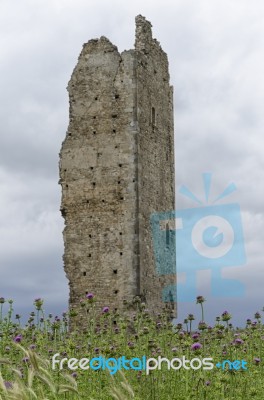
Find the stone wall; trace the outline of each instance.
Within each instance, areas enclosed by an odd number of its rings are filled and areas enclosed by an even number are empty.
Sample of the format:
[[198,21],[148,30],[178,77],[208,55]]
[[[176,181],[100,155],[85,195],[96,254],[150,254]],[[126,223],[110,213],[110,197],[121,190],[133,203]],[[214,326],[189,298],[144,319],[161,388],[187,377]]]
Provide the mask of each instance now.
[[[91,292],[96,295],[98,308],[106,305],[114,308],[122,308],[123,299],[130,301],[136,295],[140,295],[147,300],[148,308],[157,310],[162,308],[161,290],[165,282],[164,278],[156,275],[149,219],[152,211],[165,211],[174,209],[173,107],[172,102],[172,89],[169,84],[168,64],[167,57],[156,40],[152,40],[151,24],[139,15],[136,19],[136,39],[135,50],[124,51],[121,55],[115,46],[105,37],[89,41],[84,45],[68,86],[70,105],[70,120],[68,129],[60,154],[60,181],[62,188],[61,212],[65,220],[65,228],[63,233],[65,249],[64,256],[64,265],[70,288],[70,308],[79,306],[80,299],[85,297],[85,293]],[[166,277],[166,281],[171,281],[171,277]]]

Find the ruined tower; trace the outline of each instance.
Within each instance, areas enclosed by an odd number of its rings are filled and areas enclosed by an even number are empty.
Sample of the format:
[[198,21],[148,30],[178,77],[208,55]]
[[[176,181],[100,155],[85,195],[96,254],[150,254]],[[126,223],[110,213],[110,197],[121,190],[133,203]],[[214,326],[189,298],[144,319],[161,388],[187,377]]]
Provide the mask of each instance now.
[[119,53],[117,48],[105,37],[91,40],[84,45],[68,86],[70,105],[70,118],[68,130],[60,154],[60,181],[62,188],[61,212],[65,220],[64,239],[65,250],[64,257],[65,270],[70,286],[70,308],[77,306],[86,293],[91,292],[96,295],[98,307],[106,306],[122,308],[123,299],[130,301],[138,294],[146,301],[148,309],[160,311],[164,305],[161,294],[163,287],[174,282],[175,276],[160,276],[156,271],[150,222],[151,213],[173,210],[175,206],[173,111],[173,90],[170,85],[167,56],[156,39],[152,38],[151,24],[139,14],[136,18],[136,32],[135,49]]

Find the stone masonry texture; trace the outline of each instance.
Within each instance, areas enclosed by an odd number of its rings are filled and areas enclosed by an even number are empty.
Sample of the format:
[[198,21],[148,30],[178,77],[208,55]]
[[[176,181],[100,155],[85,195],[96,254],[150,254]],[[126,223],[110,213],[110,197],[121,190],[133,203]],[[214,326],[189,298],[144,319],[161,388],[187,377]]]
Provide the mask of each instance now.
[[123,300],[132,301],[135,296],[140,296],[150,311],[160,312],[164,306],[162,299],[162,290],[166,285],[175,284],[175,276],[158,275],[156,271],[150,221],[150,215],[154,212],[162,212],[175,209],[174,139],[173,126],[173,89],[170,85],[167,56],[156,39],[152,38],[151,24],[139,14],[136,18],[136,32],[135,49],[119,53],[117,48],[105,37],[91,40],[84,45],[68,85],[69,101],[70,105],[68,130],[60,152],[60,183],[62,187],[61,213],[65,220],[64,239],[64,266],[70,289],[70,309],[79,308],[80,300],[84,298],[86,293],[93,293],[96,297],[96,307],[108,306],[122,310]]

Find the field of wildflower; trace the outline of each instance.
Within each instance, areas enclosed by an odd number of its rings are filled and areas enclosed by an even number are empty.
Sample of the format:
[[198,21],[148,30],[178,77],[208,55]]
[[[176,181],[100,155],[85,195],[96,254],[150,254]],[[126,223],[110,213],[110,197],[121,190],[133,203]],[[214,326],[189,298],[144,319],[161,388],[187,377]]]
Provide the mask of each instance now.
[[[192,329],[195,316],[190,313],[182,323],[171,324],[170,309],[165,307],[163,313],[154,316],[149,313],[145,305],[137,297],[132,304],[128,304],[128,311],[125,315],[109,309],[107,305],[99,313],[95,311],[96,299],[92,293],[88,293],[79,306],[87,315],[87,322],[85,327],[69,331],[68,319],[79,318],[75,310],[61,316],[45,315],[42,299],[35,299],[34,308],[25,327],[20,324],[21,317],[15,314],[13,301],[0,298],[0,399],[6,400],[51,399],[94,399],[99,400],[114,399],[121,400],[134,399],[138,400],[197,399],[215,400],[220,399],[264,399],[264,369],[263,365],[264,353],[263,347],[264,331],[260,312],[256,312],[252,320],[246,320],[244,329],[235,329],[232,325],[232,317],[227,310],[217,317],[214,326],[208,326],[204,314],[205,299],[201,296],[197,297],[198,330]],[[52,369],[52,356],[58,352],[61,358],[91,358],[102,356],[106,358],[118,358],[124,356],[128,359],[136,357],[158,358],[159,356],[174,359],[213,358],[214,368],[210,369],[168,369],[166,362],[161,368],[149,372],[138,370],[124,370],[111,374],[109,369],[87,370],[72,370],[67,367]],[[236,368],[239,364],[222,363],[226,360],[244,360],[244,367]]]

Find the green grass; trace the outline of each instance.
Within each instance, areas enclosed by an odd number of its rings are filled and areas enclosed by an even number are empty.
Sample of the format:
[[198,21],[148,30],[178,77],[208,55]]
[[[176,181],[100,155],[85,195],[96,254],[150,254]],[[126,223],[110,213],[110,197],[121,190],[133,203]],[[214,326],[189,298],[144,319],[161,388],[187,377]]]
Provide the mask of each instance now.
[[[13,301],[0,298],[0,400],[23,399],[94,399],[98,400],[115,399],[119,400],[134,399],[142,400],[193,399],[264,399],[264,385],[263,349],[264,331],[260,313],[254,314],[255,321],[247,321],[244,329],[234,329],[231,324],[231,316],[227,311],[218,317],[213,327],[208,327],[205,321],[200,322],[197,331],[192,331],[192,323],[194,316],[190,315],[180,324],[173,326],[169,319],[170,310],[165,308],[162,314],[152,317],[137,297],[125,316],[107,309],[99,313],[95,311],[95,298],[86,299],[81,303],[82,311],[87,310],[87,322],[83,328],[72,332],[68,331],[68,314],[63,314],[60,318],[44,314],[42,299],[36,299],[34,303],[35,311],[31,313],[28,322],[23,328],[20,324],[20,316],[14,314]],[[247,370],[224,369],[216,368],[209,370],[187,370],[183,368],[176,370],[167,370],[165,362],[161,370],[152,370],[148,376],[145,371],[123,370],[112,375],[108,370],[82,370],[72,371],[66,367],[61,370],[51,368],[51,358],[56,353],[60,353],[60,358],[91,358],[100,356],[118,358],[125,355],[127,359],[144,356],[156,358],[160,356],[170,359],[186,357],[186,359],[212,357],[215,364],[224,360],[246,360]],[[204,318],[204,299],[199,295],[197,302]],[[193,349],[193,343],[200,343],[199,349]],[[79,316],[70,312],[73,320]]]

